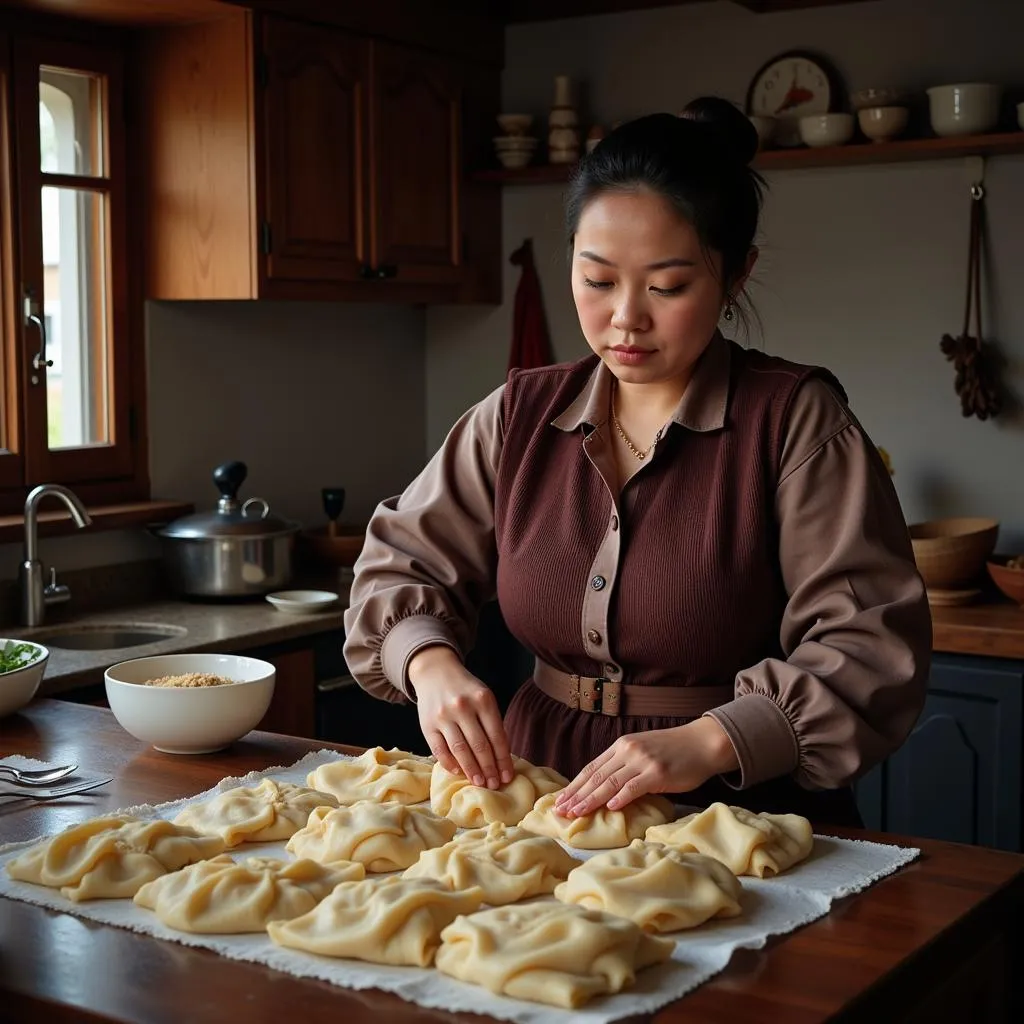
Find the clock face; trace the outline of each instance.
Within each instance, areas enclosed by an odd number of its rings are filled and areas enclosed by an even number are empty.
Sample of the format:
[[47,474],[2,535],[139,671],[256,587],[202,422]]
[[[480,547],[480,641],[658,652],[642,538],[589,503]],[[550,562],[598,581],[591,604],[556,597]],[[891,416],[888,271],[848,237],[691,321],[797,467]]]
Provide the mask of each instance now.
[[748,113],[776,117],[775,142],[784,145],[796,145],[801,142],[797,120],[803,116],[830,112],[833,102],[833,89],[829,72],[819,61],[808,55],[795,53],[782,55],[770,62],[758,72],[751,84],[748,96]]

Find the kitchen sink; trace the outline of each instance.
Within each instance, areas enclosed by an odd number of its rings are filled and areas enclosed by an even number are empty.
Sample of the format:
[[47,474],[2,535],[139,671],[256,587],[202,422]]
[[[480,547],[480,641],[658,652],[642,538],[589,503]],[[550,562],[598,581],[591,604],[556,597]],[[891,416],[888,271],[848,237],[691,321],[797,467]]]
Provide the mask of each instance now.
[[141,646],[187,635],[187,631],[184,627],[158,624],[118,624],[108,625],[66,627],[43,631],[28,638],[45,646],[61,649],[90,651],[114,650]]

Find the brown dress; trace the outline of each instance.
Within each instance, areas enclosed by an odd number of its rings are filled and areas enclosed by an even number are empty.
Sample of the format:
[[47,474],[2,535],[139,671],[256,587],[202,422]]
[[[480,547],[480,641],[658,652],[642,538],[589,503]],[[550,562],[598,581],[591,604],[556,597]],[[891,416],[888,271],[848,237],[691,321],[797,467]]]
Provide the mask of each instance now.
[[[346,615],[346,656],[356,679],[373,694],[396,701],[410,696],[406,665],[416,650],[442,642],[463,653],[471,646],[476,609],[496,592],[509,630],[537,657],[563,671],[649,686],[733,685],[735,699],[710,712],[733,742],[740,770],[677,798],[699,806],[720,798],[756,810],[804,813],[816,822],[855,823],[858,819],[848,784],[903,742],[922,707],[930,650],[930,617],[896,496],[883,465],[828,374],[749,351],[715,336],[649,462],[618,492],[608,420],[611,374],[594,357],[571,365],[512,373],[506,385],[460,421],[437,456],[402,496],[382,503],[371,524]],[[526,682],[508,709],[506,725],[514,753],[572,776],[622,734],[681,725],[682,719],[612,717],[568,708]]]

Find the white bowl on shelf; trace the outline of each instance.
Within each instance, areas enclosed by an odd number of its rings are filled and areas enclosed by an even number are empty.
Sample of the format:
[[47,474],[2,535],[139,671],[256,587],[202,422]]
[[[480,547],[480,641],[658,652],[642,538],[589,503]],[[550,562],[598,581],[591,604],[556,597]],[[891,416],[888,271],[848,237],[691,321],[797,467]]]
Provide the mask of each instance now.
[[905,130],[908,120],[909,112],[907,107],[890,106],[888,107],[872,107],[859,109],[857,116],[859,125],[863,134],[874,142],[882,142],[890,140],[898,136]]
[[813,147],[821,147],[842,145],[850,141],[853,135],[854,124],[853,115],[848,113],[830,113],[826,114],[801,116],[798,123],[801,138],[806,145]]
[[[172,654],[129,660],[113,666],[105,672],[105,689],[111,712],[128,733],[165,753],[182,754],[208,753],[222,749],[256,727],[269,708],[275,687],[276,669],[271,663],[251,657],[223,654]],[[196,687],[149,686],[147,682],[161,677],[206,672],[233,680],[230,684]]]
[[329,609],[337,603],[339,595],[333,592],[318,590],[290,590],[277,592],[266,595],[266,600],[278,610],[287,614],[304,615],[315,614]]
[[1022,102],[1017,104],[1017,118],[1019,127],[1024,131],[1024,102]]
[[932,129],[941,137],[951,137],[983,134],[995,128],[998,122],[1002,89],[999,85],[987,83],[963,83],[930,87],[927,91]]
[[519,169],[527,166],[531,163],[533,156],[533,151],[499,151],[497,154],[499,160],[504,167],[508,169]]
[[21,666],[0,674],[0,717],[16,712],[29,703],[34,697],[42,680],[50,653],[47,648],[31,641],[20,639],[0,639],[0,649],[8,643],[23,645],[34,650],[34,658]]

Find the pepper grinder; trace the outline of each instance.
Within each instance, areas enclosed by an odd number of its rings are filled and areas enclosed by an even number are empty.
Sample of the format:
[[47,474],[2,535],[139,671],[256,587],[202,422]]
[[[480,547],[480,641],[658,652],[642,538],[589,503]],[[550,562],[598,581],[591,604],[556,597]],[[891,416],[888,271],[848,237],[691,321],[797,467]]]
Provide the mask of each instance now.
[[337,521],[344,507],[346,493],[344,487],[325,487],[321,492],[323,507],[328,518],[327,535],[334,538],[340,534],[340,529]]

